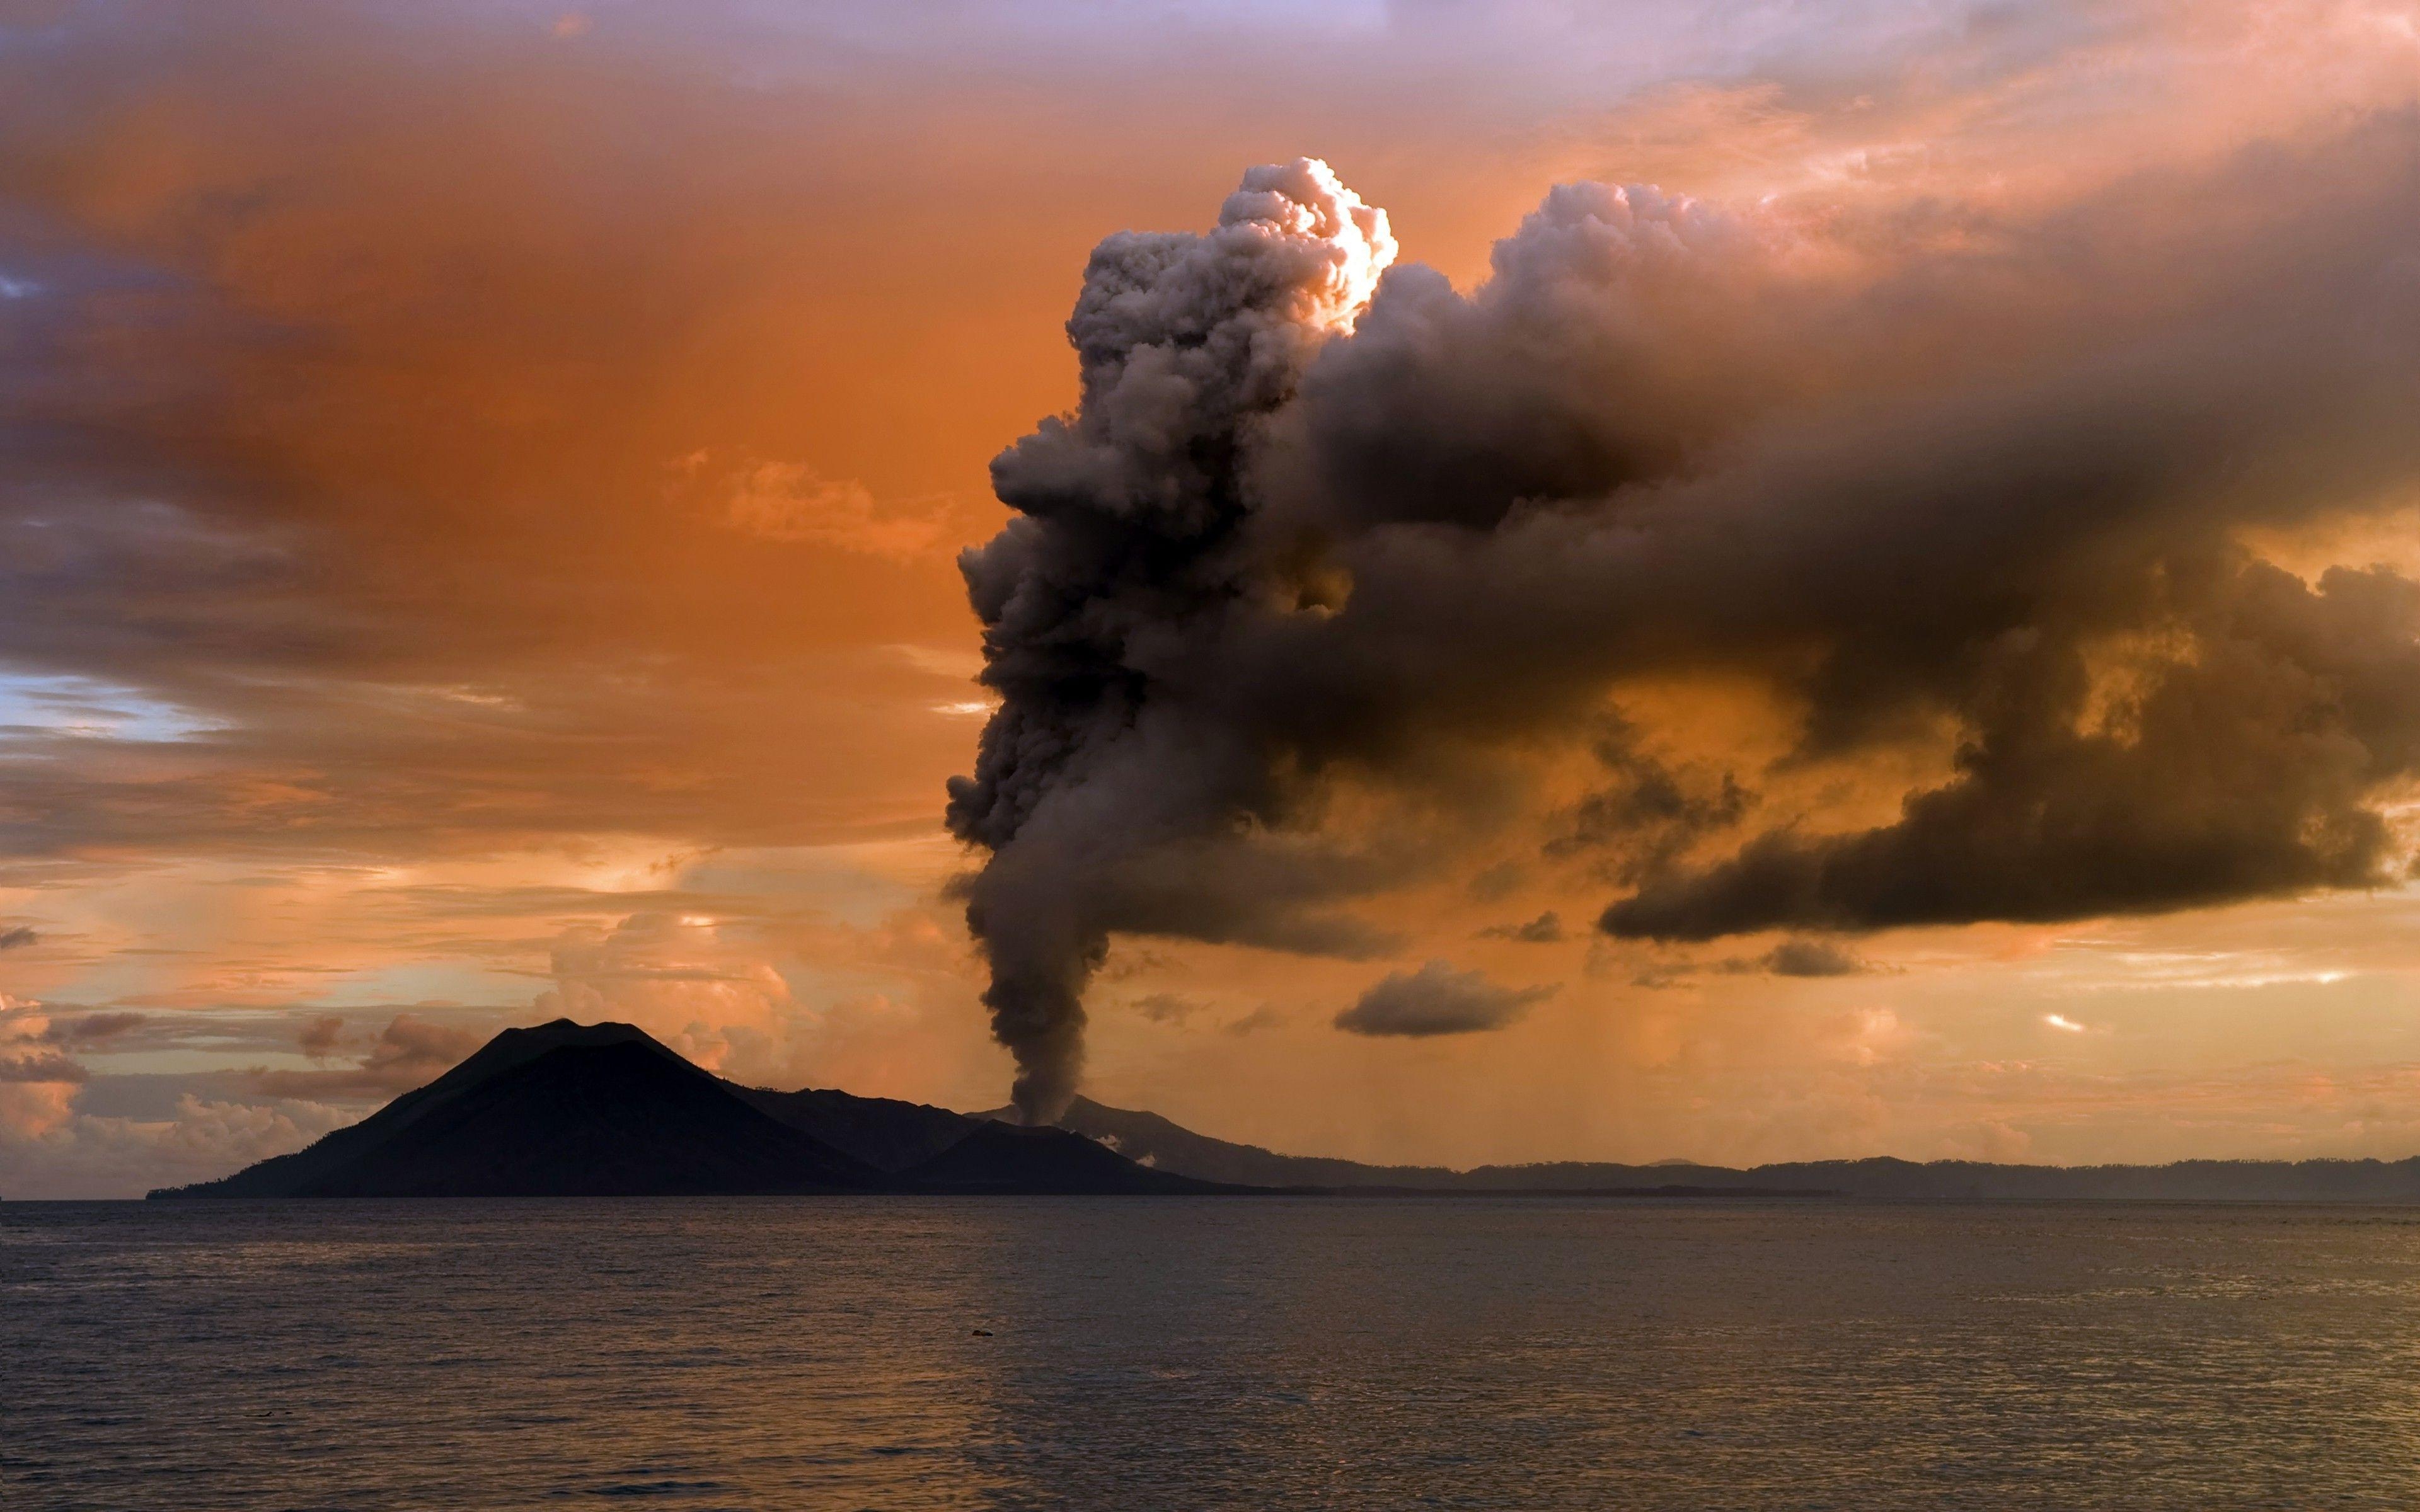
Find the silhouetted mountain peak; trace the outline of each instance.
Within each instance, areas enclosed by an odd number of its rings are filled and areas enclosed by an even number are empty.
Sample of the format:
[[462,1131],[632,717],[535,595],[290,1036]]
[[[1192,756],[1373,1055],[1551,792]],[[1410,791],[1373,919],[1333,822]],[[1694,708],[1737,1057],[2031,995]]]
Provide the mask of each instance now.
[[562,1048],[597,1048],[624,1043],[639,1043],[668,1059],[690,1067],[690,1063],[634,1025],[612,1021],[584,1026],[567,1018],[559,1018],[538,1026],[505,1028],[430,1086],[434,1087],[459,1078],[473,1079],[498,1072]]
[[729,1087],[630,1025],[558,1023],[506,1031],[438,1079],[297,1154],[261,1163],[219,1182],[183,1190],[187,1196],[507,1196],[780,1193],[859,1189],[880,1184],[880,1172],[748,1104]]
[[431,1082],[396,1099],[372,1119],[396,1115],[504,1072],[560,1049],[594,1049],[627,1043],[638,1044],[675,1065],[700,1075],[707,1074],[632,1024],[607,1022],[583,1026],[565,1017],[540,1026],[504,1028],[478,1050]]

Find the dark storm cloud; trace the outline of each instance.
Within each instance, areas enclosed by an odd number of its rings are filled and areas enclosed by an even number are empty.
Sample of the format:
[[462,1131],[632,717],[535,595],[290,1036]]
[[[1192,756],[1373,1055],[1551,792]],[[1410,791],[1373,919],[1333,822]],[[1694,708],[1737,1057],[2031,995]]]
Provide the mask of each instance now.
[[1637,748],[1637,733],[1626,721],[1618,720],[1595,744],[1594,753],[1605,773],[1604,784],[1585,796],[1562,818],[1564,828],[1545,847],[1549,856],[1596,856],[1601,869],[1615,881],[1632,882],[1662,869],[1708,836],[1737,825],[1756,801],[1730,773],[1692,783],[1681,773]]
[[1373,1037],[1427,1037],[1480,1032],[1504,1027],[1558,989],[1551,984],[1516,989],[1497,984],[1478,972],[1458,971],[1444,962],[1432,960],[1415,972],[1391,974],[1363,993],[1354,1005],[1336,1015],[1335,1026],[1349,1033]]
[[[2399,111],[2194,174],[2148,175],[2036,218],[1839,216],[1826,226],[1722,212],[1648,190],[1563,187],[1496,250],[1491,279],[1466,295],[1427,269],[1399,268],[1311,356],[1285,281],[1251,271],[1198,282],[1214,239],[1119,238],[1103,246],[1071,330],[1084,365],[1083,405],[1002,456],[1000,493],[1023,516],[967,567],[1001,704],[973,780],[953,791],[956,832],[993,852],[970,896],[970,918],[993,953],[995,1016],[1050,1108],[1073,1083],[1082,986],[1109,933],[1133,928],[1299,949],[1342,943],[1339,900],[1437,867],[1442,855],[1384,854],[1324,801],[1341,786],[1417,795],[1424,815],[1498,800],[1470,778],[1485,750],[1595,728],[1608,781],[1570,814],[1550,854],[1597,854],[1607,879],[1635,889],[1604,915],[1611,933],[1663,938],[2168,909],[2383,880],[2394,848],[2377,799],[2420,765],[2415,586],[2386,567],[2299,579],[2252,554],[2245,531],[2294,531],[2410,496],[2420,457],[2420,116]],[[1955,768],[1878,829],[1828,834],[1721,773],[1683,772],[1652,756],[1636,710],[1605,718],[1627,679],[1715,676],[1758,689],[1799,726],[1783,767],[1913,748],[1932,731],[1958,731]],[[1151,877],[1149,920],[1122,913],[1125,876]]]

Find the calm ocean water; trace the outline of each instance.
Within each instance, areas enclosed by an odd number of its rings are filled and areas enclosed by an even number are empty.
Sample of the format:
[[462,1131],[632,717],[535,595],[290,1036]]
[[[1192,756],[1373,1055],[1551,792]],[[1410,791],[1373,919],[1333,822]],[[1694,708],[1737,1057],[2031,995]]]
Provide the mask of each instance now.
[[2420,1211],[2126,1206],[1910,1208],[1540,1199],[841,1199],[0,1206],[0,1507],[37,1509],[738,1507],[1394,1508],[2408,1507],[2420,1504]]

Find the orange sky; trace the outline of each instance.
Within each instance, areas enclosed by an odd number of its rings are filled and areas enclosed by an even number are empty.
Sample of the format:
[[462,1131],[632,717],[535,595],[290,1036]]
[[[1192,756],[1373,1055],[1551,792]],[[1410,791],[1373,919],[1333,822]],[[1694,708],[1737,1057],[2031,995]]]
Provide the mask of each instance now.
[[[943,887],[970,864],[939,820],[990,705],[955,555],[1001,528],[989,458],[1077,395],[1063,326],[1093,243],[1119,228],[1202,229],[1245,166],[1315,153],[1390,218],[1404,253],[1467,287],[1554,183],[1603,177],[1755,208],[1851,255],[2102,196],[2420,104],[2420,9],[2408,3],[1823,6],[1288,5],[1238,6],[329,7],[13,5],[0,17],[0,1196],[116,1195],[220,1173],[353,1119],[503,1025],[556,1015],[628,1018],[729,1075],[988,1107],[1009,1074],[976,1000],[984,969]],[[1494,758],[1534,779],[1520,801],[1436,819],[1458,865],[1372,902],[1398,948],[1350,961],[1162,939],[1120,939],[1093,992],[1092,1095],[1285,1150],[1413,1161],[1963,1155],[2066,1161],[2420,1151],[2420,901],[2400,887],[2111,920],[1903,929],[1838,940],[1812,976],[1775,933],[1676,947],[1611,940],[1590,924],[1620,889],[1585,865],[1537,865],[1548,818],[1586,784],[1581,732]],[[1376,980],[1435,960],[1540,995],[1504,1028],[1429,1039],[1357,1037],[1332,1022]],[[1712,676],[1629,691],[1677,731],[1676,758],[1772,763],[1789,747],[1767,705]],[[1935,738],[1847,768],[1776,771],[1769,795],[1829,823],[1875,823],[1947,769]],[[2249,543],[2296,571],[2417,558],[2401,498]]]

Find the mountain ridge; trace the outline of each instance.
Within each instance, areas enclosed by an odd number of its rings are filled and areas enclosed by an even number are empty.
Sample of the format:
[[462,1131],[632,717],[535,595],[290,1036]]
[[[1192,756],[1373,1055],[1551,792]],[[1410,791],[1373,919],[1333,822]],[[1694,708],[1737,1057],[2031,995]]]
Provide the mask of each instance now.
[[152,1199],[826,1194],[1189,1195],[1228,1190],[1217,1184],[1140,1165],[1079,1134],[1058,1129],[1017,1129],[924,1105],[813,1090],[786,1094],[739,1087],[698,1067],[629,1024],[579,1025],[565,1019],[534,1027],[506,1029],[443,1074],[298,1152],[263,1161],[214,1181],[150,1192]]
[[442,1075],[302,1150],[263,1161],[216,1180],[150,1193],[156,1198],[332,1196],[904,1194],[952,1195],[1174,1195],[1247,1192],[1505,1196],[1605,1194],[1636,1196],[1838,1196],[1882,1200],[2096,1200],[2304,1201],[2420,1204],[2420,1160],[2190,1161],[2163,1165],[2040,1165],[1875,1157],[1730,1167],[1672,1160],[1645,1165],[1570,1161],[1451,1168],[1292,1155],[1198,1133],[1160,1116],[1077,1098],[1056,1127],[1024,1128],[1005,1108],[979,1114],[815,1088],[786,1091],[739,1086],[694,1065],[631,1025],[563,1021],[504,1031]]

